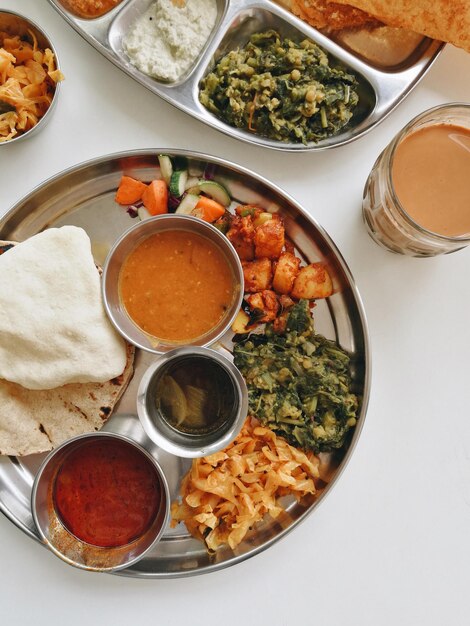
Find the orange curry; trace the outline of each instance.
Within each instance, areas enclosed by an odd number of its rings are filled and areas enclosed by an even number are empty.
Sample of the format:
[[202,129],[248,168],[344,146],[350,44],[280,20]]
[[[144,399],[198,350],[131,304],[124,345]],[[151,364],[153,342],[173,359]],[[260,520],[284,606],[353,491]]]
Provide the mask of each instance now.
[[85,18],[94,18],[99,17],[108,12],[120,3],[123,0],[60,0],[62,5],[77,16]]
[[205,334],[216,326],[232,303],[235,291],[235,283],[232,270],[222,250],[210,240],[198,234],[183,230],[169,230],[150,236],[136,247],[126,259],[120,273],[120,296],[129,316],[144,332],[158,339],[171,342],[190,342]]

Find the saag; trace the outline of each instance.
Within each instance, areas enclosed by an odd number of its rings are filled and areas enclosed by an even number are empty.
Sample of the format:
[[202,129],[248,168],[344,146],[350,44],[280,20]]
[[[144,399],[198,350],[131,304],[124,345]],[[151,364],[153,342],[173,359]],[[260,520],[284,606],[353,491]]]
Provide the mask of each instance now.
[[245,47],[231,51],[218,62],[212,71],[201,81],[199,99],[207,109],[229,124],[276,140],[307,143],[314,142],[337,134],[349,121],[358,102],[357,83],[356,77],[340,66],[331,67],[327,54],[312,41],[307,40],[297,43],[287,38],[282,38],[274,29],[265,32],[253,34]]
[[264,334],[252,334],[236,343],[234,349],[234,363],[239,368],[247,383],[249,394],[249,413],[278,434],[285,437],[291,444],[317,452],[330,450],[342,447],[347,434],[356,424],[358,405],[358,398],[351,392],[350,361],[348,354],[333,342],[314,332],[313,321],[308,308],[308,302],[304,300],[292,307],[284,334],[276,334],[271,325],[267,325]]

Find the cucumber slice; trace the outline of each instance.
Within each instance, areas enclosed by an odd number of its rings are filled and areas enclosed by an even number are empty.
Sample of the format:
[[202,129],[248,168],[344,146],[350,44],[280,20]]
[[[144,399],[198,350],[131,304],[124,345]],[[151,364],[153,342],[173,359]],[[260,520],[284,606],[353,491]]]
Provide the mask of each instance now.
[[221,204],[225,207],[229,206],[231,202],[230,196],[227,190],[220,184],[214,181],[200,180],[198,184],[199,190]]
[[195,194],[196,195],[197,195],[198,189],[199,178],[189,175],[187,181],[185,185],[185,191],[186,191],[191,193],[190,189],[196,189]]
[[184,196],[175,212],[175,213],[180,214],[191,214],[197,204],[199,200],[199,196],[192,194],[188,194]]
[[137,209],[137,213],[140,220],[142,221],[148,218],[152,217],[152,216],[145,207],[142,206]]
[[178,197],[182,196],[185,190],[186,183],[188,178],[188,170],[177,170],[172,173],[170,181],[169,188],[170,193]]
[[173,168],[171,160],[169,156],[162,154],[158,156],[161,174],[164,181],[169,185],[173,171]]

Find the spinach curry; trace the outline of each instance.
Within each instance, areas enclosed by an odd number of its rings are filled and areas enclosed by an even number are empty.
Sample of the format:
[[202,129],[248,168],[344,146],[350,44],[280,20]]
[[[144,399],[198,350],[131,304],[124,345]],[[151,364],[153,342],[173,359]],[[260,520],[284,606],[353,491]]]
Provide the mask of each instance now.
[[264,334],[252,334],[236,342],[234,349],[234,362],[246,380],[249,393],[249,413],[293,445],[319,452],[343,447],[347,433],[356,425],[358,399],[350,390],[349,355],[333,342],[314,332],[313,321],[306,300],[301,300],[290,311],[285,332],[277,335],[271,325],[267,325]]
[[212,71],[201,81],[199,97],[201,103],[219,118],[231,125],[276,140],[303,143],[316,142],[336,134],[348,123],[358,102],[357,83],[356,77],[339,66],[331,67],[326,53],[314,43],[306,39],[298,44],[287,38],[282,38],[274,29],[253,34],[245,47],[231,51],[218,62]]

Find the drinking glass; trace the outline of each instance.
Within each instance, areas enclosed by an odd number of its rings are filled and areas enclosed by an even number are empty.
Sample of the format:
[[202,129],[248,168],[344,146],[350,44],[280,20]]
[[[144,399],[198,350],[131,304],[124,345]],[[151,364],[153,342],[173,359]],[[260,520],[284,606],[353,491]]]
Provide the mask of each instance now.
[[[374,165],[365,185],[363,197],[363,219],[370,235],[380,246],[394,252],[417,257],[427,257],[454,252],[470,244],[470,232],[457,236],[447,236],[428,230],[413,220],[401,204],[395,192],[392,177],[392,166],[396,148],[408,135],[425,126],[446,124],[470,129],[470,104],[460,103],[450,103],[432,108],[422,113],[409,122],[395,137],[380,155]],[[437,160],[440,155],[435,154]]]

